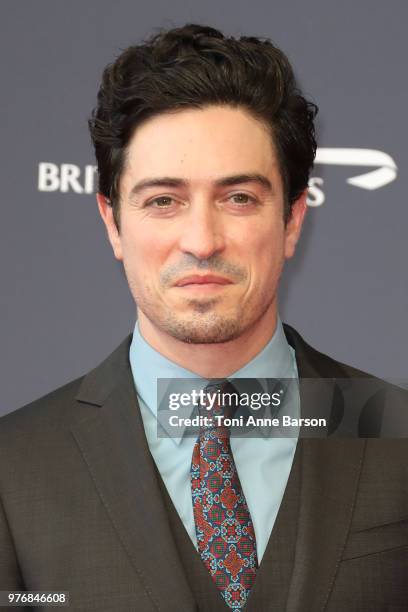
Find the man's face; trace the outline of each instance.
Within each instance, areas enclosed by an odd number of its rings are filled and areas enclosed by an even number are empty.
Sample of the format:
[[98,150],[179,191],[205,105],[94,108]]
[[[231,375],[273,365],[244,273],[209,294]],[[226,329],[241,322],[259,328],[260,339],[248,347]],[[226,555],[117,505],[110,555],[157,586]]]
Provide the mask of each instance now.
[[235,339],[268,316],[272,322],[276,313],[277,286],[285,258],[292,256],[299,235],[305,208],[306,193],[295,203],[291,219],[285,227],[283,216],[284,200],[283,185],[276,153],[267,129],[245,110],[224,106],[209,106],[203,109],[191,109],[160,115],[144,122],[136,130],[128,146],[127,156],[120,182],[120,232],[114,224],[111,210],[103,196],[98,195],[98,202],[116,258],[122,260],[130,289],[137,305],[140,326],[147,322],[158,331],[189,343],[219,343]]

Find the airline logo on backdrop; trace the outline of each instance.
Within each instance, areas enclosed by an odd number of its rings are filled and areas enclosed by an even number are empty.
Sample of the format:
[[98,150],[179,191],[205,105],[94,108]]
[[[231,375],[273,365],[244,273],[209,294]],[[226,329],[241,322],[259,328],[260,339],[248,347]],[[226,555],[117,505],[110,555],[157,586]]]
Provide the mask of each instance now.
[[[391,156],[380,150],[360,148],[318,148],[316,153],[315,164],[320,164],[341,166],[374,167],[375,169],[346,179],[347,183],[360,188],[368,190],[372,190],[380,188],[395,180],[398,170],[397,166]],[[325,195],[322,189],[324,182],[321,177],[311,177],[309,183],[308,206],[317,207],[323,204],[325,200]]]
[[[397,173],[397,166],[391,156],[381,150],[358,148],[318,148],[316,155],[315,164],[356,167],[376,168],[346,179],[349,184],[367,190],[372,190],[380,188],[395,180]],[[95,192],[97,177],[97,168],[93,165],[87,165],[82,168],[78,165],[67,163],[57,164],[50,162],[40,162],[38,168],[38,190],[42,192],[54,192],[84,194],[91,194]],[[323,189],[324,181],[322,177],[314,176],[309,181],[308,205],[314,207],[321,206],[325,200],[325,195]]]

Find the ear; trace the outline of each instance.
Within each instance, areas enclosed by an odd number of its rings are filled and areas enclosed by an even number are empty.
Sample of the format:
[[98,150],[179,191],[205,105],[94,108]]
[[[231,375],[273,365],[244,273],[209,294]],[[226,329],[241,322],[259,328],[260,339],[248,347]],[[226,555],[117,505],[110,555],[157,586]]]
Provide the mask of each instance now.
[[98,192],[96,196],[99,212],[105,225],[110,242],[116,259],[123,260],[121,238],[113,217],[113,209],[109,201],[105,196]]
[[294,255],[296,245],[299,239],[307,207],[306,201],[307,199],[307,189],[305,189],[297,200],[293,204],[291,210],[291,215],[287,222],[285,230],[285,248],[284,252],[286,260]]

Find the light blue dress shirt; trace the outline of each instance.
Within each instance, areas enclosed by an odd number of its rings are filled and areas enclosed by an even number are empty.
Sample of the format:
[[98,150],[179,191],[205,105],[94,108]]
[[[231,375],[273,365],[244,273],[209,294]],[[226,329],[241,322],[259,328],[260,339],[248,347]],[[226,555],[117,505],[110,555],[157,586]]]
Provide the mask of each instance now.
[[[197,544],[190,483],[190,468],[195,439],[191,437],[157,437],[157,378],[201,378],[203,389],[208,381],[197,374],[172,362],[150,346],[142,336],[136,321],[129,357],[149,449],[178,514],[196,548]],[[231,437],[231,447],[238,473],[254,526],[257,548],[258,562],[260,563],[266,548],[283,496],[291,469],[298,437],[268,437]],[[238,378],[298,378],[294,351],[287,342],[280,319],[273,336],[264,349],[242,368],[228,376],[236,387]],[[290,415],[296,417],[300,415],[299,395],[295,394],[291,398]]]

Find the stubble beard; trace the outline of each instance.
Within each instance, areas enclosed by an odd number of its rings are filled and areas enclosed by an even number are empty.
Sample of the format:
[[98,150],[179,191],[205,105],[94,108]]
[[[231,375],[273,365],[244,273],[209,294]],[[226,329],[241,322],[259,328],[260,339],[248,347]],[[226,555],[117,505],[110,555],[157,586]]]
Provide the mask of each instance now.
[[184,314],[177,315],[170,311],[158,312],[157,308],[151,303],[150,304],[139,295],[139,300],[136,299],[137,306],[149,320],[151,324],[172,337],[182,342],[192,344],[216,344],[229,342],[238,338],[259,322],[266,313],[274,300],[274,294],[254,303],[247,303],[244,308],[237,306],[235,313],[222,315],[216,312],[216,305],[219,299],[201,300],[189,300],[189,315]]

